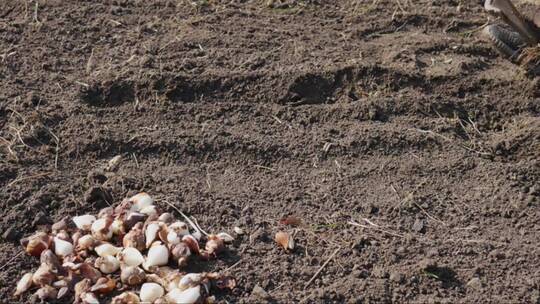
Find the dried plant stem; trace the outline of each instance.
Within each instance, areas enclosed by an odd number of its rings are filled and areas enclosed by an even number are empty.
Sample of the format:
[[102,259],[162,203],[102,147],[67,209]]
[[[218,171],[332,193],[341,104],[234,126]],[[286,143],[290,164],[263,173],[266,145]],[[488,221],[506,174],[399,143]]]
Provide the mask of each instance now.
[[49,172],[45,172],[47,173],[42,173],[30,176],[23,177],[19,178],[17,178],[11,182],[7,185],[9,187],[13,185],[18,182],[25,180],[27,180],[39,177],[46,176],[50,175],[51,173]]
[[24,251],[22,251],[20,252],[13,257],[4,264],[1,267],[0,265],[0,270],[4,269],[4,268],[24,253]]
[[349,221],[348,224],[359,227],[363,228],[376,230],[390,235],[402,238],[406,237],[404,235],[393,232],[380,228],[377,226],[372,226],[374,225],[369,226],[363,225],[355,222]]
[[165,200],[162,201],[172,208],[180,214],[193,228],[193,229],[206,235],[207,237],[209,234],[201,230],[192,220],[175,206],[169,202]]
[[307,288],[315,279],[322,271],[327,265],[335,256],[341,249],[341,247],[340,247],[336,249],[332,254],[318,270],[311,278],[306,284],[304,288]]

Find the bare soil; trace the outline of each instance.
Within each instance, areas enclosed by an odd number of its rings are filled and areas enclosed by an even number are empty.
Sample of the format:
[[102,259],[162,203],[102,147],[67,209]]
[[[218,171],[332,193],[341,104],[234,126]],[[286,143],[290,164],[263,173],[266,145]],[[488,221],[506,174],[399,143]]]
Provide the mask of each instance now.
[[[223,270],[240,261],[230,272],[238,278],[238,288],[231,293],[218,295],[218,302],[232,302],[465,303],[540,303],[540,88],[538,78],[526,76],[520,68],[501,58],[478,34],[488,19],[479,1],[440,0],[312,1],[237,1],[132,0],[84,1],[46,0],[34,1],[4,0],[0,2],[0,224],[0,302],[29,301],[11,298],[15,284],[23,272],[35,269],[38,261],[20,254],[19,239],[65,216],[92,212],[141,190],[152,193],[166,210],[165,200],[197,218],[204,230],[232,232],[234,225],[246,230],[220,259],[207,265],[207,270]],[[274,244],[272,235],[280,229],[295,234],[296,248],[288,254]],[[299,227],[286,227],[278,221],[289,214],[303,220]],[[336,254],[310,285],[305,285],[336,249]],[[116,168],[106,168],[110,158],[124,156]],[[519,4],[527,12],[532,4]]]

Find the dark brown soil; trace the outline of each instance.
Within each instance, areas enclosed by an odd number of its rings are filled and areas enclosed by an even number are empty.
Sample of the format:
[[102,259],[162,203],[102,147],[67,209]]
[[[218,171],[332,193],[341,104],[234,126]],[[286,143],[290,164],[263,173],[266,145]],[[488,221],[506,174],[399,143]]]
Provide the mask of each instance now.
[[[218,294],[218,301],[245,302],[457,303],[540,303],[540,92],[538,79],[527,77],[519,68],[499,57],[479,36],[479,28],[488,21],[479,1],[382,0],[292,1],[267,6],[266,1],[140,0],[77,1],[51,0],[28,1],[4,0],[0,4],[0,198],[2,239],[0,245],[0,302],[11,302],[14,285],[23,272],[36,268],[37,260],[19,254],[18,239],[64,216],[92,212],[106,205],[107,194],[116,202],[142,189],[154,195],[164,208],[167,200],[197,218],[206,231],[231,231],[237,225],[246,231],[220,260],[209,264],[207,269],[222,270],[241,260],[231,271],[238,279],[238,288],[230,294]],[[276,230],[295,231],[296,249],[288,255],[273,243]],[[279,221],[285,215],[300,217],[304,224],[296,228],[280,226]],[[309,286],[305,285],[337,248],[338,253]],[[105,170],[109,159],[122,154],[118,168]]]

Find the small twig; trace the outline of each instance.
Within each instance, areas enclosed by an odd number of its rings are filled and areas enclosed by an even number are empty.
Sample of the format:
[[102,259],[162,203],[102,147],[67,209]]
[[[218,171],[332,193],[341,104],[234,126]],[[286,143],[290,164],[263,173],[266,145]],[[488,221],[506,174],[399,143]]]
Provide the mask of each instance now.
[[43,173],[30,176],[18,178],[14,180],[7,185],[9,187],[13,185],[18,182],[22,181],[23,180],[27,180],[39,177],[46,176],[50,175],[51,173],[46,172],[48,173]]
[[88,88],[90,87],[90,85],[86,83],[79,81],[75,81],[75,83],[85,87]]
[[0,270],[4,269],[4,268],[20,256],[25,252],[23,251],[21,251],[13,257],[4,264],[1,267],[0,265]]
[[376,224],[371,221],[370,220],[366,218],[361,218],[370,225],[375,227],[379,227],[380,226]]
[[318,270],[305,285],[304,289],[308,287],[322,271],[327,265],[341,249],[341,247],[338,247],[333,253]]
[[204,233],[204,234],[208,236],[209,235],[206,231],[201,228],[196,218],[192,216],[191,217],[191,218],[199,230]]
[[209,235],[200,230],[196,224],[186,215],[175,206],[173,205],[169,202],[165,200],[162,201],[172,208],[180,214],[193,228],[195,230],[198,232],[202,232],[207,236]]
[[38,19],[38,9],[39,3],[37,0],[35,3],[34,15],[33,18],[35,22],[39,24],[41,22]]
[[273,115],[271,117],[276,120],[279,124],[283,124],[283,120],[282,122],[277,116]]
[[133,157],[137,168],[139,168],[139,164],[136,156],[135,153],[132,153],[132,155]]
[[401,234],[382,229],[376,226],[368,226],[360,224],[355,222],[349,221],[348,224],[359,227],[363,228],[376,230],[390,235],[402,238],[405,238],[405,236]]
[[231,270],[243,262],[243,260],[241,259],[235,263],[224,270],[221,272],[225,272],[224,273]]
[[91,53],[86,64],[86,74],[90,74],[92,71],[94,64],[94,48],[92,48]]
[[254,167],[267,170],[270,171],[275,171],[275,169],[268,167],[260,165],[254,165]]
[[54,162],[55,169],[58,169],[58,165],[59,149],[60,149],[59,145],[60,141],[59,137],[58,137],[48,128],[44,126],[45,130],[47,130],[54,138],[56,143],[55,154],[55,164]]
[[418,204],[415,202],[413,202],[414,205],[422,211],[425,215],[433,220],[442,224],[446,226],[447,224],[443,221],[439,219],[434,216],[430,215],[427,211]]

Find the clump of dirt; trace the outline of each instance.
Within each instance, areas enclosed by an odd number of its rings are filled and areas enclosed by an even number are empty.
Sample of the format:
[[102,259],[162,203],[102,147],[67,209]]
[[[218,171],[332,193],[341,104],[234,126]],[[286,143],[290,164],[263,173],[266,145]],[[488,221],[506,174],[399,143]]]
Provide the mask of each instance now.
[[[217,294],[217,300],[244,303],[267,301],[286,302],[457,302],[506,302],[537,303],[540,298],[538,232],[540,171],[538,79],[500,57],[478,34],[487,19],[480,2],[446,1],[274,1],[185,1],[158,0],[154,1],[89,1],[74,3],[62,1],[0,2],[0,229],[0,297],[9,300],[21,271],[38,267],[35,260],[19,255],[19,239],[63,217],[95,211],[136,192],[147,191],[193,215],[209,230],[240,227],[245,233],[212,267],[218,272],[234,265],[239,285],[232,294]],[[274,243],[274,234],[283,228],[278,221],[288,215],[302,219],[303,225],[289,229],[296,246],[288,253]],[[121,160],[112,167],[108,163],[118,155]],[[434,261],[433,268],[421,262]]]

